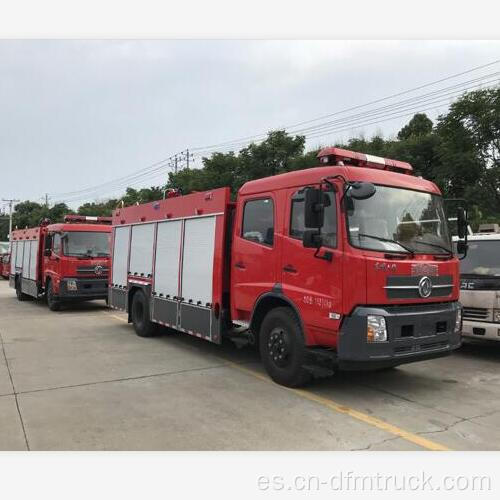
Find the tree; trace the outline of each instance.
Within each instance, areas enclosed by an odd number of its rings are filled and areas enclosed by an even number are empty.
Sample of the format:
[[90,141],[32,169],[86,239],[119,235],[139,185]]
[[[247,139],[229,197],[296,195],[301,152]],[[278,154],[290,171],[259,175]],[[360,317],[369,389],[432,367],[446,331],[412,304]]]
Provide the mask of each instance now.
[[78,214],[82,215],[91,216],[111,216],[113,211],[118,205],[118,200],[115,199],[111,199],[104,202],[90,202],[86,203],[78,208]]
[[237,170],[235,174],[235,181],[234,185],[235,189],[239,189],[245,182],[290,171],[292,169],[293,161],[302,155],[305,147],[305,136],[299,136],[291,137],[284,130],[269,132],[267,138],[259,144],[253,143],[240,151],[239,158],[240,162]]
[[237,156],[234,152],[224,153],[215,153],[209,158],[203,158],[203,168],[194,170],[185,169],[175,173],[169,173],[168,187],[180,189],[185,194],[195,191],[201,191],[226,186],[232,187],[233,196],[246,181],[274,175],[303,167],[303,162],[311,164],[311,157],[303,155],[305,140],[303,136],[290,136],[284,131],[271,131],[266,139],[259,144],[253,143],[241,150]]
[[429,119],[425,113],[416,113],[413,117],[408,124],[403,127],[399,132],[397,136],[400,141],[408,139],[431,134],[433,129],[433,122]]
[[479,207],[483,215],[490,217],[500,217],[500,88],[475,91],[465,94],[457,101],[451,105],[449,112],[438,119],[437,132],[440,140],[439,151],[442,164],[440,174],[448,194],[457,197],[464,197]]

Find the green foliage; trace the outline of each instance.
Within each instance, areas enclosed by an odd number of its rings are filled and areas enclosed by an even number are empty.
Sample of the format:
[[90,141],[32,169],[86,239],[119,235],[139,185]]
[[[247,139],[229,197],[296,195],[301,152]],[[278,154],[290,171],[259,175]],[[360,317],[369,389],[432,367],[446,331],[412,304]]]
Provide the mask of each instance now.
[[484,217],[500,218],[500,88],[470,92],[451,105],[449,113],[441,117],[435,131],[441,141],[438,149],[442,164],[439,179],[448,193],[454,196],[463,196],[478,207]]
[[[13,228],[19,228],[32,227],[38,225],[40,221],[46,218],[50,219],[53,222],[62,222],[64,215],[73,213],[65,203],[59,203],[49,208],[41,204],[27,200],[19,203],[14,207],[13,220]],[[8,227],[8,220],[6,218],[6,225],[0,226],[2,232],[0,235],[0,239],[7,239]]]
[[397,136],[400,141],[407,140],[411,138],[417,138],[421,136],[425,136],[432,133],[433,127],[433,122],[428,118],[426,114],[422,113],[416,113],[413,117],[408,124],[403,127],[399,132]]
[[225,186],[230,186],[234,195],[245,182],[314,165],[310,153],[304,154],[305,138],[301,136],[290,137],[285,131],[271,131],[266,139],[259,144],[253,143],[241,150],[237,156],[234,152],[224,153],[215,153],[209,158],[203,157],[203,168],[194,170],[185,169],[178,172],[169,174],[168,188],[179,188],[184,195],[194,191],[202,191]]

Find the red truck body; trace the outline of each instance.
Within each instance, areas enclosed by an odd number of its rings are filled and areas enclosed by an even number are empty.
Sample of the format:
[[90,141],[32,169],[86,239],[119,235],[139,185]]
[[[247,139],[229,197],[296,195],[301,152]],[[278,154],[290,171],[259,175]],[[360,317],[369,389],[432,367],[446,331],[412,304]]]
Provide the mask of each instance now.
[[[231,202],[229,187],[116,210],[113,215],[112,262],[109,297],[111,307],[127,311],[139,335],[148,336],[156,332],[154,324],[165,325],[219,343],[223,336],[242,337],[258,343],[263,361],[273,380],[288,385],[300,385],[310,374],[340,369],[382,368],[446,355],[460,345],[459,266],[457,258],[447,251],[451,245],[439,190],[435,184],[412,175],[410,164],[327,147],[318,154],[321,166],[248,182],[240,189],[236,202]],[[320,244],[313,248],[307,246],[307,190],[314,188],[329,200],[322,207],[325,217]],[[352,199],[349,191],[372,184],[376,192],[368,199]],[[415,246],[411,249],[403,242],[408,240]]]
[[51,310],[57,310],[62,302],[102,299],[107,299],[107,291],[109,268],[109,241],[111,229],[110,225],[111,219],[102,217],[66,216],[64,223],[51,224],[47,221],[37,227],[12,231],[11,239],[12,245],[10,272],[10,286],[15,288],[18,299],[23,301],[29,297],[37,298],[45,296]]

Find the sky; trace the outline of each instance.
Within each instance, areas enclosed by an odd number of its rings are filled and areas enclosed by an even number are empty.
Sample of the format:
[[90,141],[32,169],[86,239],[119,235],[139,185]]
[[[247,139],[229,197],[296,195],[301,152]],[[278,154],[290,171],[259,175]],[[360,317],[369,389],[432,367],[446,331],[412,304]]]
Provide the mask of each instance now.
[[[500,41],[313,41],[121,40],[0,40],[0,197],[41,202],[47,192],[50,203],[66,201],[74,208],[85,201],[115,197],[124,190],[122,185],[108,182],[134,173],[187,148],[203,150],[206,146],[254,135],[332,114],[414,88],[499,59]],[[392,137],[421,107],[434,119],[446,110],[453,95],[441,95],[441,100],[418,102],[404,117],[397,109],[390,114],[369,114],[373,109],[500,71],[500,63],[396,98],[303,125],[307,127],[353,115],[357,118],[319,132],[308,131],[307,149],[362,135],[369,137],[377,133]],[[130,184],[137,187],[165,184],[168,169],[164,167]],[[201,166],[201,156],[195,153],[193,167]],[[102,185],[99,189],[77,192]]]

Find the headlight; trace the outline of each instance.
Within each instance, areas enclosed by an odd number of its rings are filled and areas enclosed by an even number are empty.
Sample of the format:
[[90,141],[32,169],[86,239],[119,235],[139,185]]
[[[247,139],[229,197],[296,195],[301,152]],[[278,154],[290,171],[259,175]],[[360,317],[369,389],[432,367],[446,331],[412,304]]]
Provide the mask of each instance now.
[[462,329],[462,309],[460,306],[457,310],[456,315],[456,319],[454,331],[456,333],[461,331]]
[[77,291],[77,285],[76,280],[68,280],[67,283],[67,290],[70,291]]
[[496,322],[500,323],[500,309],[494,309],[493,312],[493,321]]
[[367,342],[380,342],[387,341],[387,331],[385,318],[383,316],[373,315],[367,315]]

